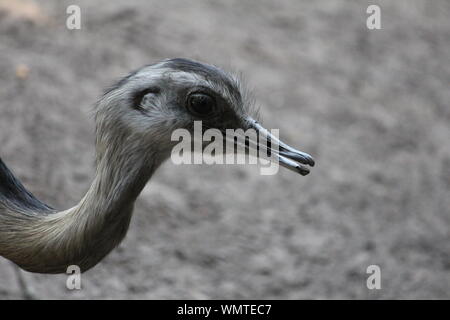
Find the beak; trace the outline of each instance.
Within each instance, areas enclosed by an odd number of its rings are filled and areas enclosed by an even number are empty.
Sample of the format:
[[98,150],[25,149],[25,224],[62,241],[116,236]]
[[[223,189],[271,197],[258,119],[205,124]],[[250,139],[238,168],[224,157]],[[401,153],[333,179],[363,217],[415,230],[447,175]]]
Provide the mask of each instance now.
[[308,166],[314,167],[315,162],[312,156],[304,152],[298,150],[281,141],[275,136],[253,119],[248,119],[251,128],[252,128],[257,132],[258,142],[247,140],[245,142],[246,150],[250,150],[257,151],[258,156],[271,161],[278,161],[280,165],[304,176],[310,173]]

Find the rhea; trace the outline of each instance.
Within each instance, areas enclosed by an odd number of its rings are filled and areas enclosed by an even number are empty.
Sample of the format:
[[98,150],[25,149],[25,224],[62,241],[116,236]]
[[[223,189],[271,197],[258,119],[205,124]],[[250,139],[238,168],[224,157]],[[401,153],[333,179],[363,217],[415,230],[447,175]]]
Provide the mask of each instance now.
[[[122,241],[128,229],[136,199],[157,168],[169,157],[175,142],[171,140],[171,133],[176,129],[182,128],[192,130],[194,121],[201,120],[205,128],[212,128],[220,130],[253,128],[280,146],[273,153],[280,164],[303,175],[309,172],[307,166],[314,166],[314,161],[312,157],[285,144],[269,134],[253,117],[251,103],[237,78],[214,66],[185,59],[171,59],[141,68],[122,79],[105,93],[95,106],[96,140],[96,172],[91,185],[86,194],[76,206],[66,210],[58,211],[38,200],[25,188],[0,159],[0,254],[25,270],[38,273],[65,273],[69,265],[78,265],[83,272],[96,265]],[[247,149],[263,147],[259,141],[246,141]],[[271,144],[264,144],[265,148],[271,148]]]

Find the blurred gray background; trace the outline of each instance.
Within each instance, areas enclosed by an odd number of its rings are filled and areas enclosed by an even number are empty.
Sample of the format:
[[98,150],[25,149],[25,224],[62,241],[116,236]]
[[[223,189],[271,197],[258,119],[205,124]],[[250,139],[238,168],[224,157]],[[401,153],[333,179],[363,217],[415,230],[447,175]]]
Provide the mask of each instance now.
[[[34,194],[60,210],[74,206],[89,186],[94,168],[94,124],[89,112],[106,87],[116,79],[145,64],[172,57],[194,58],[242,73],[254,93],[265,126],[279,129],[283,140],[315,156],[317,165],[309,176],[302,177],[282,169],[277,176],[260,176],[258,166],[175,166],[168,161],[160,169],[139,198],[128,235],[123,243],[101,263],[82,276],[82,291],[67,291],[65,275],[23,274],[37,299],[138,298],[287,298],[360,298],[450,298],[450,1],[337,1],[260,0],[134,1],[62,1],[0,0],[0,156]],[[22,298],[12,264],[0,257],[0,299]],[[66,6],[77,3],[82,9],[82,30],[66,30]],[[382,290],[366,289],[366,267],[373,264],[381,267]],[[367,5],[380,4],[382,30],[366,29]]]

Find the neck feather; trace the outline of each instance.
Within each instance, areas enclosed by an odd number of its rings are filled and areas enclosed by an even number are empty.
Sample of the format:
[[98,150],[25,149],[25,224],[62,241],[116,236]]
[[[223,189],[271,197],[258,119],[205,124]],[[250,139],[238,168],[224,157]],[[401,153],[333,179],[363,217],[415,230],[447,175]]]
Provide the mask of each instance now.
[[69,265],[78,265],[83,272],[94,266],[119,244],[126,234],[131,218],[135,201],[147,182],[164,159],[157,158],[156,154],[132,145],[122,144],[123,149],[111,147],[104,148],[102,153],[98,155],[97,162],[96,175],[88,191],[81,201],[74,207],[67,210],[22,221],[18,232],[12,233],[14,248],[0,253],[28,271],[43,273],[64,273]]

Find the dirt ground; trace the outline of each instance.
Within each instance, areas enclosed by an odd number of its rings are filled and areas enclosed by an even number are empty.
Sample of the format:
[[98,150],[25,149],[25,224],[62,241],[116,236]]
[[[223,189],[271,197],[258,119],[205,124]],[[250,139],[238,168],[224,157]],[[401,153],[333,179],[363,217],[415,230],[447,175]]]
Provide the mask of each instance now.
[[[309,176],[303,177],[282,169],[277,176],[260,176],[258,166],[176,166],[167,161],[158,171],[139,198],[128,235],[122,244],[95,268],[82,275],[82,290],[68,291],[65,275],[22,274],[36,299],[185,298],[249,298],[324,299],[450,298],[450,1],[349,1],[333,0],[311,1],[286,0],[106,1],[54,1],[0,0],[0,156],[35,195],[60,210],[74,206],[90,185],[94,167],[94,126],[90,110],[105,88],[120,77],[141,66],[171,57],[188,57],[240,72],[254,92],[265,126],[280,129],[280,135],[291,144],[315,156],[317,165]],[[23,296],[11,263],[0,257],[0,299],[15,299]],[[66,29],[67,5],[78,4],[82,11],[81,31]],[[366,29],[367,5],[378,4],[381,8],[382,30]],[[378,265],[381,269],[381,290],[367,290],[367,266]]]

